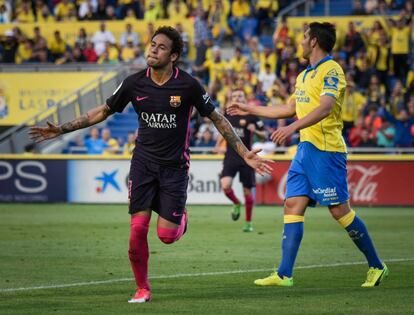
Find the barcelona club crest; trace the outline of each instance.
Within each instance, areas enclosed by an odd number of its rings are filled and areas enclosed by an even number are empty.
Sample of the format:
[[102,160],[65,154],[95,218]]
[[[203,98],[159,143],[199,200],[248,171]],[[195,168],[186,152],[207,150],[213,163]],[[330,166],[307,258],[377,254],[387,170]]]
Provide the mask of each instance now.
[[176,108],[180,106],[181,104],[181,96],[170,96],[170,106]]

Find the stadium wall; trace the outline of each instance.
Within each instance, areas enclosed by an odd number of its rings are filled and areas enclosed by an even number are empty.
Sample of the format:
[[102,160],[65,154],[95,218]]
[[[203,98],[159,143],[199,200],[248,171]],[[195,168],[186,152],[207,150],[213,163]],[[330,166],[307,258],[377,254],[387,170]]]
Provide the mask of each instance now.
[[[24,156],[8,155],[0,155],[0,202],[60,202],[83,203],[128,203],[127,196],[129,161],[129,157],[97,156],[66,156],[58,155],[40,156],[28,155]],[[368,205],[383,206],[387,205],[414,206],[414,155],[350,155],[348,165],[348,175],[349,187],[354,205]],[[230,204],[219,187],[219,175],[222,165],[222,156],[203,155],[193,157],[190,172],[190,177],[188,191],[188,204]],[[270,156],[276,162],[272,175],[265,177],[258,177],[256,196],[257,204],[282,204],[286,185],[287,172],[291,157]],[[237,195],[242,196],[241,187],[236,178],[234,187]]]

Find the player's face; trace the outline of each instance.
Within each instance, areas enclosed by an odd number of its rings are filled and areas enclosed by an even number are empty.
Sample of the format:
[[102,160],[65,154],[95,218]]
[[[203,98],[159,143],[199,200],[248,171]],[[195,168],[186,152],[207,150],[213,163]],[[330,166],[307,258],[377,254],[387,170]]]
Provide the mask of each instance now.
[[232,92],[231,98],[232,102],[246,103],[245,102],[246,100],[245,95],[243,91],[237,90],[239,91],[236,91]]
[[301,43],[303,50],[303,58],[308,60],[311,54],[312,50],[311,42],[309,34],[310,30],[308,29],[307,29],[304,34],[304,35],[303,39]]
[[147,65],[155,69],[160,69],[175,61],[178,57],[176,53],[172,54],[171,53],[172,46],[173,42],[166,35],[162,34],[158,34],[153,38],[147,57]]

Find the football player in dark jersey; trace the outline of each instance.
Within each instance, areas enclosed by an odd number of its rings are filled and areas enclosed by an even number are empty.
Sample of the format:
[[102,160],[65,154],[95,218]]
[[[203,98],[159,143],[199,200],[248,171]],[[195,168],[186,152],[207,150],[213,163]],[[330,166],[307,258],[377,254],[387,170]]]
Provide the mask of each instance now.
[[[232,188],[232,182],[237,173],[243,186],[243,192],[245,199],[245,225],[242,231],[249,232],[253,232],[252,221],[252,213],[254,201],[254,197],[252,190],[255,186],[255,172],[240,156],[232,147],[227,147],[224,157],[220,183],[225,194],[233,203],[233,207],[231,215],[233,220],[238,220],[240,216],[241,203],[235,194]],[[266,134],[263,121],[256,116],[251,115],[243,116],[231,116],[225,113],[225,116],[231,124],[233,128],[247,148],[251,150],[254,136],[264,139]],[[234,90],[231,95],[231,102],[238,102],[245,103],[246,101],[244,90]]]
[[183,44],[181,36],[174,28],[166,26],[158,29],[153,35],[147,57],[148,68],[126,78],[106,102],[72,121],[58,126],[48,122],[46,127],[32,127],[29,132],[32,139],[38,142],[102,122],[115,112],[121,112],[130,101],[138,115],[139,129],[130,169],[129,191],[131,222],[129,248],[129,256],[137,287],[136,293],[128,302],[141,303],[151,300],[151,290],[148,278],[148,262],[149,254],[147,236],[152,211],[158,212],[157,233],[161,241],[167,244],[175,242],[185,233],[187,224],[187,213],[185,209],[187,194],[189,155],[190,116],[194,106],[202,116],[209,117],[230,146],[243,158],[245,162],[260,174],[268,173],[272,170],[267,161],[257,156],[257,151],[249,151],[234,131],[227,119],[216,110],[209,96],[197,80],[184,71],[175,66],[182,52]]

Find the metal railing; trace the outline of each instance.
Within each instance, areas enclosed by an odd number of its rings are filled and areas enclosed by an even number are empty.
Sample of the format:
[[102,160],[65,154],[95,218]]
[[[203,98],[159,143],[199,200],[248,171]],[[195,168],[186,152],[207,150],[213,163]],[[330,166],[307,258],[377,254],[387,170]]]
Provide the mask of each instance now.
[[[0,152],[5,153],[22,153],[26,151],[28,146],[33,146],[33,142],[29,138],[27,132],[30,125],[46,125],[47,121],[57,124],[67,121],[72,120],[76,117],[86,112],[90,109],[104,103],[105,99],[111,94],[122,81],[127,74],[128,69],[122,66],[117,68],[113,68],[94,80],[88,83],[72,93],[66,96],[44,112],[37,114],[28,119],[19,125],[11,128],[0,135]],[[60,137],[58,141],[42,143],[36,147],[35,152],[48,152],[47,147],[58,145],[58,142],[63,141]]]

